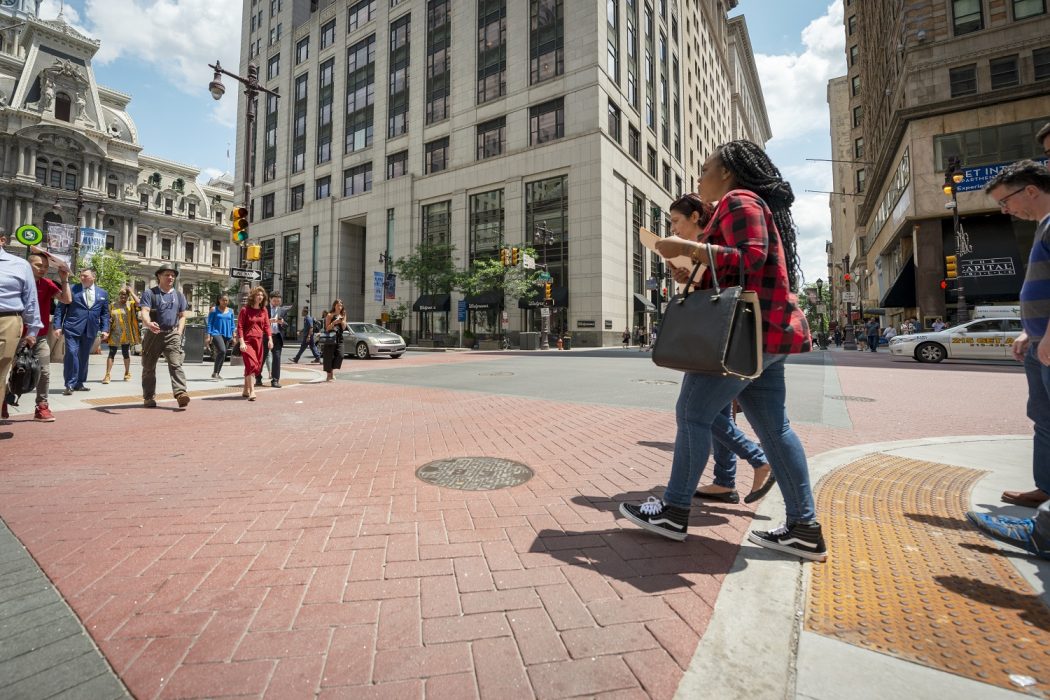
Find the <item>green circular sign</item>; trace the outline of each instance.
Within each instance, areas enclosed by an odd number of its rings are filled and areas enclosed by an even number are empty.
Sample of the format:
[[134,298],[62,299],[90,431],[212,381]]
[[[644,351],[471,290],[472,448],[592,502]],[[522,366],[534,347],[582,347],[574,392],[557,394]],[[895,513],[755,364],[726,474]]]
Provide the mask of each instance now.
[[43,232],[36,226],[27,224],[18,228],[15,233],[15,237],[18,242],[26,246],[39,245],[43,240]]

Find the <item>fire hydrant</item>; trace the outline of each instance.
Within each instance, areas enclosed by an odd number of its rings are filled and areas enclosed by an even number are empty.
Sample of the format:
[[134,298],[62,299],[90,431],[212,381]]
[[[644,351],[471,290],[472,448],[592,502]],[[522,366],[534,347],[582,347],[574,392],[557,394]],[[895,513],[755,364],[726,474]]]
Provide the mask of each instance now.
[[556,345],[558,350],[562,350],[563,348],[563,343],[562,338],[558,337]]

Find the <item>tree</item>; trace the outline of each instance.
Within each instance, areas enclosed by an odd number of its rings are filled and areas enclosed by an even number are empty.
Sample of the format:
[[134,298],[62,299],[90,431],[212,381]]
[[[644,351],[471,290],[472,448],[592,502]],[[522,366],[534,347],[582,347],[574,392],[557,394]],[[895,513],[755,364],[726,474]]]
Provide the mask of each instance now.
[[407,256],[400,258],[394,263],[394,267],[400,278],[418,286],[424,294],[450,293],[456,287],[461,275],[456,269],[453,261],[454,245],[447,243],[424,243],[420,245]]
[[[468,296],[490,291],[499,291],[511,299],[532,299],[538,292],[537,282],[539,273],[537,270],[527,270],[521,265],[508,267],[504,267],[498,258],[478,258],[472,262],[469,269],[460,275],[456,288]],[[520,248],[521,254],[536,258],[536,251],[531,248]]]
[[[805,315],[810,326],[811,332],[815,334],[821,330],[820,320],[821,316],[816,309],[817,304],[823,304],[826,310],[823,315],[826,323],[828,318],[828,310],[830,310],[832,299],[832,293],[829,285],[824,285],[821,289],[821,295],[822,299],[817,297],[817,290],[816,286],[803,289],[799,295],[799,304]],[[812,292],[814,301],[810,302],[810,292]]]
[[91,257],[89,266],[96,272],[96,284],[107,292],[112,298],[116,298],[120,290],[129,284],[130,277],[128,263],[121,253],[110,249],[105,249],[96,253]]

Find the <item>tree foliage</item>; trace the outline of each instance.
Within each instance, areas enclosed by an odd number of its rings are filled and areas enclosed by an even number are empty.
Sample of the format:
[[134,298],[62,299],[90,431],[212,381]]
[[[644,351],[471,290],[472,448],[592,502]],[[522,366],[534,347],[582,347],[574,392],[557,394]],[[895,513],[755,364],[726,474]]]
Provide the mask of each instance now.
[[117,296],[119,291],[130,283],[130,273],[128,263],[121,253],[110,249],[105,249],[96,253],[91,257],[89,265],[96,272],[96,285],[105,290],[114,300]]
[[460,274],[456,269],[453,259],[455,246],[447,243],[425,243],[417,247],[408,255],[394,262],[394,268],[401,279],[409,282],[420,288],[423,294],[448,294],[456,287]]
[[[810,326],[811,331],[815,333],[820,330],[820,319],[821,315],[817,313],[816,304],[823,304],[826,310],[824,314],[825,325],[829,317],[827,312],[831,310],[832,296],[830,287],[826,285],[821,288],[821,294],[819,298],[817,295],[817,286],[804,288],[799,295],[799,304],[805,315]],[[809,296],[811,290],[814,296],[815,302],[811,302]]]
[[[498,258],[479,258],[472,262],[469,268],[460,275],[457,285],[457,289],[468,295],[473,295],[493,291],[501,292],[510,299],[532,299],[538,292],[537,282],[539,270],[526,270],[521,265],[508,267],[504,267]],[[531,248],[521,248],[523,255],[536,256],[535,250]]]

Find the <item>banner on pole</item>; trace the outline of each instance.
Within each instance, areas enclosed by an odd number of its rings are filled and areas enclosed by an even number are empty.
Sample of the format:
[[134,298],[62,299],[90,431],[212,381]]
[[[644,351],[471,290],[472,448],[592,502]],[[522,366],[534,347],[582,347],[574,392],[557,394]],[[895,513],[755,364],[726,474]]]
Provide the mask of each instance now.
[[72,257],[78,229],[75,225],[51,222],[47,223],[47,252],[57,259],[62,261],[68,266],[72,266]]
[[107,232],[101,229],[89,228],[85,227],[80,229],[80,256],[89,265],[93,256],[105,249]]
[[394,300],[396,297],[396,273],[389,273],[386,275],[385,288],[385,298],[388,300]]
[[383,272],[375,271],[374,274],[374,302],[382,302],[384,298],[384,292],[385,284]]

